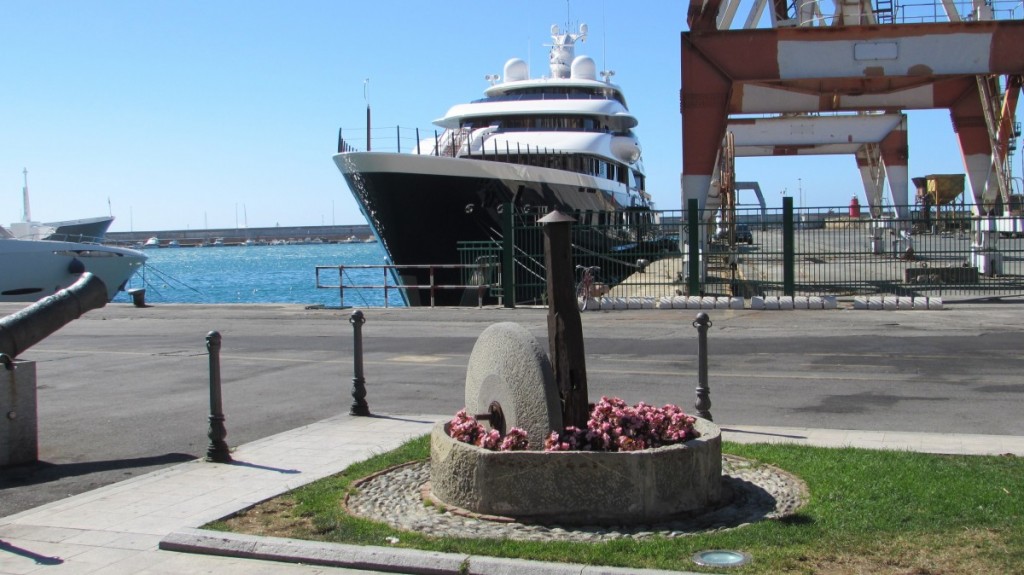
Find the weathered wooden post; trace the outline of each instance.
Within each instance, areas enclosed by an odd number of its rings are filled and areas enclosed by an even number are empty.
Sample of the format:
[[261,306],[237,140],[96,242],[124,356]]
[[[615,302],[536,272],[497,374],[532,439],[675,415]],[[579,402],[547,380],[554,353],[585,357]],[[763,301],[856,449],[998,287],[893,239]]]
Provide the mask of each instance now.
[[210,331],[206,338],[209,355],[210,397],[210,408],[208,436],[210,440],[207,451],[206,460],[221,463],[228,463],[232,461],[228,445],[225,440],[227,434],[222,406],[220,363],[220,351],[222,340],[221,334],[216,331]]
[[550,361],[561,400],[563,425],[585,428],[589,417],[589,407],[584,348],[581,319],[574,287],[574,269],[571,256],[571,226],[575,219],[556,210],[537,221],[543,224],[545,260],[547,270],[546,287],[548,306],[548,334],[550,350]]

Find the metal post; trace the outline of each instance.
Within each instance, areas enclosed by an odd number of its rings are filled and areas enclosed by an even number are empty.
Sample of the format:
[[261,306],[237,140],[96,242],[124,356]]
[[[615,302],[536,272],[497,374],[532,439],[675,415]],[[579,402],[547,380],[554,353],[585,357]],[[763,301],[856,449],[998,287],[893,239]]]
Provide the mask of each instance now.
[[207,451],[206,460],[219,463],[228,463],[232,461],[227,444],[225,440],[227,433],[224,423],[225,419],[222,408],[220,362],[221,334],[216,331],[212,331],[207,334],[206,338],[209,355],[210,393],[209,437],[210,441]]
[[344,265],[338,266],[339,278],[339,296],[340,306],[342,309],[345,307],[344,302]]
[[503,239],[502,244],[502,262],[501,271],[503,302],[504,308],[515,308],[515,284],[514,239],[514,216],[512,203],[506,202],[501,205],[501,219]]
[[795,295],[795,247],[793,202],[792,197],[786,196],[783,199],[783,293],[787,296],[791,296]]
[[698,386],[696,390],[697,399],[694,406],[700,416],[712,422],[712,416],[710,412],[711,403],[708,382],[707,351],[707,332],[712,323],[707,313],[702,312],[697,314],[693,325],[698,331]]
[[353,400],[350,410],[350,415],[361,416],[369,416],[370,412],[365,398],[366,394],[365,381],[363,371],[361,326],[366,322],[362,311],[356,310],[351,315],[349,320],[353,327],[353,354],[354,376],[352,380],[353,385],[351,393]]
[[687,205],[687,223],[688,227],[687,250],[687,275],[686,294],[692,296],[700,295],[701,289],[701,263],[700,259],[701,233],[700,221],[702,216],[697,199],[689,199]]

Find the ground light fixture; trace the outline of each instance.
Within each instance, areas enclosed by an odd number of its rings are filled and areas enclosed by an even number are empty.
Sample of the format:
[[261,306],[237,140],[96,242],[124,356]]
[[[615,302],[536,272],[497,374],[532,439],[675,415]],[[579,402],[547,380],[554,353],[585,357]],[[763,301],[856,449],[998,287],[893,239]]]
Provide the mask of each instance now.
[[693,562],[700,566],[713,567],[736,567],[748,564],[752,559],[751,555],[745,552],[729,550],[708,550],[695,553],[692,557]]

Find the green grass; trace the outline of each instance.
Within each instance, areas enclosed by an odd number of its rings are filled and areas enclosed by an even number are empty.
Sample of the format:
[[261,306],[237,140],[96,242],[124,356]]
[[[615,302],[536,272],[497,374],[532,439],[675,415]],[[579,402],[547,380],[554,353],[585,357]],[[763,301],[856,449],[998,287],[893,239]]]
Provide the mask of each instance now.
[[764,521],[728,531],[676,538],[624,539],[602,543],[528,542],[425,537],[415,533],[400,532],[378,522],[347,516],[339,503],[353,481],[396,464],[429,456],[429,439],[425,435],[393,451],[354,465],[341,473],[299,489],[230,520],[212,524],[209,528],[377,546],[390,536],[399,537],[401,546],[437,551],[628,567],[702,571],[689,560],[695,551],[719,548],[744,550],[754,557],[752,564],[729,573],[795,573],[933,575],[959,573],[1024,573],[1024,459],[1012,457],[943,456],[913,453],[725,443],[722,451],[780,467],[804,479],[811,499],[797,514],[778,521]]

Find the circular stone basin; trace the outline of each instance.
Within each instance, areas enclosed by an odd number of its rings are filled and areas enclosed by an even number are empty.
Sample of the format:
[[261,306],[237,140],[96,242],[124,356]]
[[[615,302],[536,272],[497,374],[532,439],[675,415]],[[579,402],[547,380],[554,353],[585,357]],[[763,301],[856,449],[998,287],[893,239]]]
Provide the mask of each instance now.
[[543,523],[550,522],[569,524],[628,524],[657,522],[714,506],[722,496],[721,430],[712,422],[698,418],[694,426],[701,436],[685,443],[635,452],[597,452],[491,451],[454,440],[447,433],[447,422],[439,422],[431,432],[431,496],[436,502],[475,513]]

